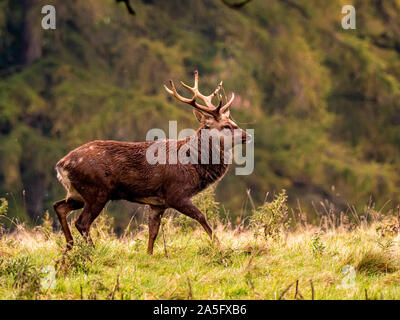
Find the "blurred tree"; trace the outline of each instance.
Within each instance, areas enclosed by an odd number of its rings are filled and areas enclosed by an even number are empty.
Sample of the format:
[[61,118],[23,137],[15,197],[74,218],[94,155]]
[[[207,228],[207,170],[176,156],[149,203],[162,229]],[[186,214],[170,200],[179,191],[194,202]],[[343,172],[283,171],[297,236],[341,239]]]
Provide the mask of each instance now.
[[40,17],[37,13],[39,9],[40,0],[22,0],[23,14],[23,38],[22,63],[27,66],[33,62],[41,57],[42,53],[42,28],[40,28]]
[[[58,159],[77,146],[93,139],[144,140],[149,128],[161,128],[168,132],[168,120],[178,120],[180,128],[198,126],[191,112],[166,97],[161,85],[169,78],[189,80],[194,69],[200,69],[205,92],[223,79],[225,88],[237,94],[232,114],[241,124],[255,129],[255,171],[251,176],[235,177],[232,170],[216,190],[218,198],[234,216],[246,213],[246,190],[250,188],[255,202],[262,203],[266,193],[285,188],[293,205],[298,198],[303,209],[326,199],[342,208],[353,202],[361,208],[372,196],[379,206],[389,200],[400,201],[400,77],[400,62],[397,43],[400,35],[400,5],[398,1],[359,0],[354,3],[357,9],[357,30],[343,31],[340,26],[341,0],[327,2],[286,0],[252,1],[240,11],[230,9],[220,0],[185,0],[185,7],[180,0],[146,0],[133,2],[138,13],[133,19],[112,0],[51,0],[57,9],[57,30],[45,32],[40,28],[41,11],[36,1],[2,0],[0,4],[0,180],[0,197],[9,197],[10,214],[24,218],[28,214],[34,222],[64,191],[55,176],[54,166]],[[113,206],[117,224],[123,225],[130,217]],[[36,27],[25,35],[29,23]]]
[[124,2],[127,9],[129,13],[129,14],[134,15],[135,15],[135,11],[134,11],[130,2],[130,0],[116,0],[117,3],[122,2]]

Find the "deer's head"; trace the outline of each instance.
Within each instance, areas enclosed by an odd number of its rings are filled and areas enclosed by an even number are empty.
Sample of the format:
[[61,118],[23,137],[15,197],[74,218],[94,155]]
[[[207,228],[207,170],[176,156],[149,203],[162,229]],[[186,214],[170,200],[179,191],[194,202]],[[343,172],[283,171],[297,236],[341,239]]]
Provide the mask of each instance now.
[[[182,82],[181,83],[183,87],[184,87],[193,93],[192,99],[183,97],[178,93],[172,80],[170,79],[171,89],[164,85],[167,92],[179,100],[192,106],[193,107],[193,111],[197,119],[202,125],[204,129],[209,129],[212,136],[213,135],[218,135],[221,140],[227,139],[231,139],[232,146],[235,143],[246,143],[250,142],[252,137],[238,126],[232,119],[230,116],[230,112],[229,107],[231,106],[235,96],[232,94],[230,99],[223,106],[223,101],[222,97],[219,93],[222,87],[222,81],[219,83],[214,92],[207,96],[200,93],[198,87],[198,71],[194,71],[195,81],[193,88]],[[217,96],[219,101],[217,105],[213,105],[212,99]],[[197,99],[201,99],[205,105],[197,103]]]

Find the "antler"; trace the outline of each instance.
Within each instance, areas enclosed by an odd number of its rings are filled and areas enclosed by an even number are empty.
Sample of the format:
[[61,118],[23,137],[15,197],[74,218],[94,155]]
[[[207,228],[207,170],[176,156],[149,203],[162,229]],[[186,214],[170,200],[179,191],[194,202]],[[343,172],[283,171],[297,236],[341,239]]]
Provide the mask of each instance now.
[[[212,94],[206,96],[200,93],[198,87],[198,73],[197,69],[194,73],[195,79],[194,87],[190,87],[181,81],[182,86],[189,90],[194,94],[191,99],[183,97],[177,92],[172,80],[170,79],[171,89],[164,85],[165,90],[170,94],[176,97],[178,100],[188,104],[199,110],[207,113],[215,117],[215,118],[219,118],[231,105],[234,99],[234,94],[232,93],[231,99],[222,107],[222,96],[217,92],[219,92],[222,87],[222,80]],[[218,93],[219,102],[217,106],[213,105],[212,100]],[[200,104],[195,100],[198,98],[202,99],[205,102],[206,106]]]

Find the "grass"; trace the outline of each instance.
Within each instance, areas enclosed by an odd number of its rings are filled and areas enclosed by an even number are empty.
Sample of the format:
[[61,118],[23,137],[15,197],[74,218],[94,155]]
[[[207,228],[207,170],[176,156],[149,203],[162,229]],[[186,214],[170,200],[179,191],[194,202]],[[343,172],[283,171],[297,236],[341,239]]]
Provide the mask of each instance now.
[[[184,232],[169,219],[164,226],[168,256],[165,257],[162,236],[157,239],[154,256],[146,255],[146,230],[120,238],[108,233],[95,232],[95,248],[90,247],[75,234],[77,244],[71,252],[63,256],[63,236],[59,233],[48,234],[39,228],[34,231],[27,231],[21,227],[16,232],[3,236],[0,242],[0,299],[279,299],[293,299],[296,293],[294,284],[286,291],[287,287],[298,280],[298,298],[312,299],[310,279],[314,288],[315,299],[365,299],[365,289],[369,299],[399,299],[400,293],[399,247],[395,242],[389,249],[379,246],[377,233],[373,226],[350,231],[341,230],[331,231],[318,236],[318,251],[312,244],[315,239],[314,228],[289,233],[283,241],[258,241],[250,230],[226,229],[224,225],[219,225],[216,231],[221,242],[220,249],[212,245],[201,229]],[[343,285],[346,275],[342,269],[351,265],[355,271],[355,277],[348,287]],[[46,269],[55,270],[55,278],[51,288],[46,283]]]
[[165,218],[163,224],[166,248],[160,231],[153,256],[146,255],[147,227],[142,225],[134,232],[130,231],[118,238],[110,228],[111,222],[103,213],[91,231],[95,246],[89,246],[74,230],[75,246],[67,255],[63,253],[65,242],[63,235],[58,231],[54,231],[49,215],[45,218],[42,225],[30,230],[19,224],[14,232],[3,232],[0,241],[0,299],[316,299],[400,299],[400,245],[392,219],[382,216],[369,222],[356,225],[344,224],[327,228],[301,224],[289,231],[283,221],[280,236],[259,236],[259,230],[242,225],[235,227],[219,220],[215,222],[215,231],[221,243],[217,248],[200,227],[190,225],[170,215]]

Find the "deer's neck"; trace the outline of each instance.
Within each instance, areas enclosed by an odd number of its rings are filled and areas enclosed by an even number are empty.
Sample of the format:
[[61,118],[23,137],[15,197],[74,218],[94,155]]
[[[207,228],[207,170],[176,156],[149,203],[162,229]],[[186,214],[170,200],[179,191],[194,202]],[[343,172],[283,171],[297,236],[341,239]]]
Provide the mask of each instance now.
[[[205,128],[203,126],[199,128],[194,136],[187,138],[197,142],[198,158],[198,164],[195,164],[194,166],[200,178],[199,185],[201,189],[205,188],[209,185],[214,183],[221,179],[224,176],[228,169],[229,165],[224,157],[224,147],[222,142],[218,139],[213,140],[209,137],[202,137],[201,130]],[[208,153],[208,161],[204,161],[202,157],[204,152]],[[217,157],[217,163],[212,164],[213,157]]]

